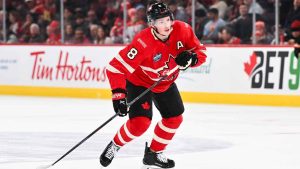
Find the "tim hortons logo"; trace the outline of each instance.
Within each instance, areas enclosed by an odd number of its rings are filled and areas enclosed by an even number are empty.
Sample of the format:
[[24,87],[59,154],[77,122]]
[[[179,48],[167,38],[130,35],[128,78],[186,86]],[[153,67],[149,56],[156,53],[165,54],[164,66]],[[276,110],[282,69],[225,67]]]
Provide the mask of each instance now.
[[[80,60],[77,64],[71,64],[69,61],[69,53],[60,51],[60,53],[58,56],[58,60],[56,65],[51,65],[43,60],[48,56],[45,55],[45,51],[36,51],[31,53],[30,52],[30,56],[34,58],[31,76],[32,80],[56,80],[79,81],[91,81],[104,82],[106,79],[105,67],[101,68],[92,66],[92,61],[83,55]],[[55,57],[54,55],[50,57]]]

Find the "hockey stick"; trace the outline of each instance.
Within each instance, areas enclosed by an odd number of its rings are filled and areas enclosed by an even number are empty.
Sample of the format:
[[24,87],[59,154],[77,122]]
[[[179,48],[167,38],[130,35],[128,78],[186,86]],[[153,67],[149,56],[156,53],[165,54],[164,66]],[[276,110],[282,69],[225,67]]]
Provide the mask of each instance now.
[[[63,155],[57,160],[53,163],[49,165],[46,165],[37,167],[37,169],[45,169],[49,168],[53,166],[61,160],[75,149],[88,139],[98,131],[111,121],[116,117],[119,115],[115,114],[111,117],[100,126],[87,136],[83,139],[77,144],[74,146],[67,152]],[[176,69],[172,69],[175,71],[171,71],[167,73],[167,74],[163,76],[157,81],[148,88],[134,99],[130,102],[129,101],[128,106],[131,106],[133,104],[147,93],[155,87],[160,83],[172,73],[176,71],[177,69],[179,67],[176,67]]]

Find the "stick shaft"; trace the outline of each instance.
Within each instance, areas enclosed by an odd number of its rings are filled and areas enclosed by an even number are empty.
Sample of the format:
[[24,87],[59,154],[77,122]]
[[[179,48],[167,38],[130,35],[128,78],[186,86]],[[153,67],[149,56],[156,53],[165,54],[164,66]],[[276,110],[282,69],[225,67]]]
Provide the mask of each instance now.
[[77,144],[74,146],[67,152],[52,164],[52,166],[54,165],[70,153],[79,146],[93,135],[103,127],[111,121],[118,115],[116,114],[115,114],[111,117],[100,126],[87,136],[83,139]]
[[[93,135],[102,128],[106,125],[116,117],[117,117],[117,114],[115,114],[111,117],[100,126],[92,132],[78,143],[74,146],[67,152],[63,155],[57,160],[53,163],[50,165],[53,166],[58,162],[63,159],[63,158],[69,154],[79,146]],[[167,79],[168,75],[164,75],[166,76],[163,76],[157,81],[148,88],[142,93],[134,99],[129,103],[128,102],[128,106],[130,106],[136,102],[136,101],[142,97],[156,86],[163,81],[166,77]]]
[[138,96],[130,102],[129,101],[128,106],[130,106],[135,102],[142,97],[151,90],[159,84],[171,74],[175,72],[177,69],[178,71],[179,66],[177,66],[165,75],[160,78],[159,80],[154,83],[148,88]]
[[142,97],[156,86],[168,76],[166,75],[164,76],[163,76],[151,86],[148,88],[138,96],[130,102],[129,101],[128,106],[130,106],[134,103],[139,99]]

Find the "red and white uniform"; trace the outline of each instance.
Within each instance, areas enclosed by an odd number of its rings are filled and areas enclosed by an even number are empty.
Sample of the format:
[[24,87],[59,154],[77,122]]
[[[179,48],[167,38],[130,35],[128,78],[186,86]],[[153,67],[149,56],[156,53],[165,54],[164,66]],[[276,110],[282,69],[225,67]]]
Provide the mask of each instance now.
[[126,79],[135,85],[139,86],[143,86],[147,88],[160,79],[161,77],[169,72],[170,76],[156,86],[152,91],[156,93],[162,92],[168,89],[171,84],[175,81],[178,76],[179,71],[176,64],[175,59],[178,54],[186,50],[190,50],[196,53],[198,58],[198,63],[193,67],[199,66],[206,61],[206,56],[204,52],[206,49],[199,41],[188,24],[180,21],[174,21],[173,25],[173,29],[169,36],[169,39],[163,42],[154,35],[153,28],[150,27],[145,29],[135,36],[132,42],[119,52],[119,55],[112,59],[107,68],[107,75],[109,79],[112,90],[118,88],[126,89]]

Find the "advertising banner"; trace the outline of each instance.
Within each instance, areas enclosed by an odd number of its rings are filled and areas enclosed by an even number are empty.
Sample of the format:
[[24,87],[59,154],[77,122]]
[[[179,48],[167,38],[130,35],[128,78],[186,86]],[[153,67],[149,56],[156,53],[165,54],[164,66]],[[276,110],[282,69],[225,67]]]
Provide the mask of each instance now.
[[[211,46],[207,48],[207,60],[202,66],[195,68],[188,69],[182,72],[176,82],[182,94],[184,100],[192,102],[225,103],[247,104],[300,106],[300,61],[294,56],[292,47],[255,47],[251,46],[223,47],[222,46],[216,47]],[[124,46],[75,46],[19,45],[9,45],[7,46],[0,46],[0,94],[29,95],[56,96],[101,98],[110,98],[111,96],[109,84],[105,70],[109,62],[118,52]]]
[[203,92],[223,93],[268,94],[300,95],[299,81],[300,71],[300,62],[293,56],[293,48],[285,47],[270,48],[266,47],[257,48],[249,47],[232,47],[228,48],[216,47],[210,47],[207,51],[208,57],[206,63],[200,67],[192,69],[188,69],[187,71],[183,72],[178,83],[181,89],[186,91]]
[[0,85],[31,86],[64,87],[95,88],[109,88],[105,71],[106,66],[111,58],[116,55],[120,47],[78,46],[0,46],[1,51],[0,60]]

